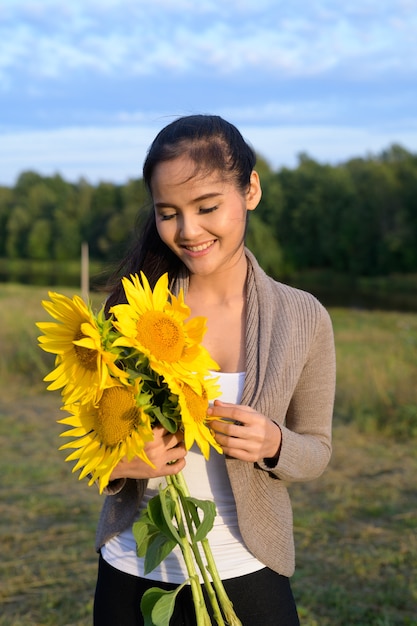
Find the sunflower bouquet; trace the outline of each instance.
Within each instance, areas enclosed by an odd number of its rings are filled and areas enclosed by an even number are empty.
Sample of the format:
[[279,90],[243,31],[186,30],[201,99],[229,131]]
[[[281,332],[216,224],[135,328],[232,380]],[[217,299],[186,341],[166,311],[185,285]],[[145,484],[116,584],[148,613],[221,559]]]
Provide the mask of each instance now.
[[[191,309],[185,304],[182,291],[176,296],[169,292],[167,273],[160,278],[152,291],[145,275],[141,273],[122,279],[127,304],[114,305],[106,316],[104,305],[95,315],[89,305],[76,295],[71,298],[54,292],[49,293],[50,301],[42,301],[43,307],[55,321],[36,323],[43,334],[38,338],[41,349],[56,355],[54,368],[44,379],[49,385],[48,390],[61,390],[62,408],[69,415],[58,422],[69,428],[59,436],[72,438],[59,449],[71,450],[65,461],[75,461],[72,472],[80,470],[79,479],[88,478],[88,485],[96,483],[101,494],[108,485],[113,470],[122,459],[132,460],[136,456],[152,465],[146,454],[146,444],[153,440],[153,428],[159,424],[172,433],[182,430],[187,451],[196,442],[207,461],[211,447],[222,453],[207,423],[208,402],[219,396],[219,388],[211,372],[219,368],[201,343],[206,329],[206,321],[204,317],[189,318]],[[241,624],[225,591],[216,568],[207,536],[213,525],[216,513],[215,503],[191,497],[181,471],[176,475],[166,477],[158,495],[151,499],[133,528],[138,555],[144,557],[145,572],[149,573],[179,544],[190,577],[172,593],[154,587],[144,594],[140,604],[146,626],[168,626],[178,592],[187,582],[191,585],[198,626],[212,624],[205,602],[198,572],[202,577],[216,623],[237,626]]]

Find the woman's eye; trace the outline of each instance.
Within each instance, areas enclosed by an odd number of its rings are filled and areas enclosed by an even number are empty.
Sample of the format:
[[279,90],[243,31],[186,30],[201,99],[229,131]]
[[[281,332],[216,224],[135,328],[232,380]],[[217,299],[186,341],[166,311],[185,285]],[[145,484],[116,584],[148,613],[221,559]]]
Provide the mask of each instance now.
[[215,206],[212,206],[214,207],[203,208],[205,207],[200,207],[200,213],[206,214],[214,211],[219,207]]
[[170,214],[160,215],[160,220],[163,221],[167,221],[172,219],[177,215],[174,213],[172,214]]

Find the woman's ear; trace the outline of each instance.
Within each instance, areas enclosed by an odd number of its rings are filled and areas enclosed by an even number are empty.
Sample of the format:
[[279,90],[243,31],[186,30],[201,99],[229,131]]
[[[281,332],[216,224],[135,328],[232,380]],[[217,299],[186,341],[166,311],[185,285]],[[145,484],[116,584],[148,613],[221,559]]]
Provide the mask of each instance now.
[[254,169],[251,174],[249,188],[247,192],[246,199],[246,206],[247,210],[254,210],[258,205],[261,199],[262,192],[259,175]]

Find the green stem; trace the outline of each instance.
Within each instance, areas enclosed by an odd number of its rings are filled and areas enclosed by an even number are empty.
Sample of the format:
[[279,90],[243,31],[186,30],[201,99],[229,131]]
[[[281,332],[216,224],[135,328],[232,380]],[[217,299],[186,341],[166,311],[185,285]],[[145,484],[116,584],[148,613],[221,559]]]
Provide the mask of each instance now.
[[194,539],[195,535],[193,527],[193,520],[187,505],[186,498],[188,492],[185,481],[182,475],[178,481],[175,477],[174,482],[178,487],[178,491],[187,524],[188,529],[191,540],[191,547],[197,564],[201,572],[207,594],[212,606],[214,616],[218,625],[221,626],[225,626],[225,624],[218,601],[216,594],[213,588],[212,583],[208,574],[208,569],[204,563],[197,543]]
[[175,516],[177,521],[178,529],[181,541],[180,546],[183,555],[190,581],[195,610],[196,614],[197,626],[207,626],[211,625],[211,621],[207,609],[198,575],[195,568],[193,558],[193,553],[187,538],[181,510],[177,489],[170,479],[170,477],[166,477],[175,506]]
[[210,574],[218,597],[227,622],[231,626],[242,626],[242,624],[236,613],[224,587],[216,566],[208,540],[205,537],[201,542],[207,561],[207,568]]
[[[231,626],[242,626],[240,619],[237,616],[234,610],[233,605],[228,596],[218,572],[208,539],[206,538],[200,541],[207,561],[207,568],[211,576],[215,590],[227,622]],[[177,484],[180,486],[182,492],[185,496],[189,496],[189,490],[181,471],[176,477]]]

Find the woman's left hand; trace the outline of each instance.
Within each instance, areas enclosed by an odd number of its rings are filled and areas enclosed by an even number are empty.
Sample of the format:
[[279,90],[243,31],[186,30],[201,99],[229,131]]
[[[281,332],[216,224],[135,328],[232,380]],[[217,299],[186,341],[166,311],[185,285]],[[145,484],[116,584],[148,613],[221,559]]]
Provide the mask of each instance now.
[[279,451],[282,437],[280,428],[264,415],[247,406],[231,404],[216,400],[213,406],[208,409],[208,415],[210,419],[210,427],[214,432],[215,439],[222,448],[225,454],[238,459],[250,462],[256,462],[263,459],[275,457]]

